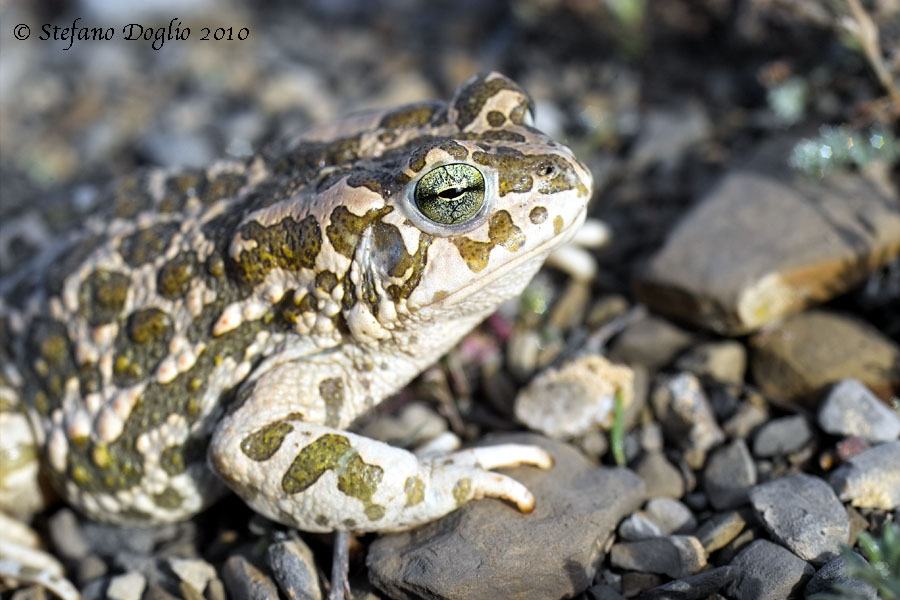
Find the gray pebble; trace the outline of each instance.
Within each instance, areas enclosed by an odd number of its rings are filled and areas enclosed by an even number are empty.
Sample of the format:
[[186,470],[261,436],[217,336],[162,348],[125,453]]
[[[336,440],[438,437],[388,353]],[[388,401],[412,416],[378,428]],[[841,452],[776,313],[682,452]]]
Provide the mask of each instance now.
[[662,377],[653,392],[651,398],[653,410],[662,425],[667,437],[677,443],[684,452],[684,461],[690,468],[699,469],[704,464],[707,451],[724,441],[724,435],[717,423],[709,402],[697,377],[686,372],[673,376]]
[[847,436],[857,436],[873,442],[888,442],[900,438],[900,417],[873,394],[864,384],[854,379],[846,379],[834,385],[826,396],[820,407],[818,414],[818,421],[821,428],[832,435]]
[[873,508],[885,510],[892,510],[900,506],[900,440],[875,446],[854,456],[836,470],[829,478],[829,482],[842,501],[850,501],[854,507]]
[[667,536],[632,542],[615,543],[610,550],[610,563],[613,567],[648,573],[663,574],[675,578],[683,577],[697,572],[707,564],[707,554],[698,540],[692,536]]
[[104,560],[95,554],[90,554],[78,561],[76,570],[77,576],[77,580],[80,584],[84,584],[89,581],[106,575],[108,571],[108,565]]
[[315,563],[312,552],[304,542],[298,538],[278,542],[269,546],[266,555],[267,562],[277,583],[284,594],[290,599],[303,599],[320,600],[322,596]]
[[661,452],[652,451],[645,454],[640,460],[635,469],[647,487],[647,495],[652,498],[661,497],[680,498],[684,495],[685,485],[680,471],[666,459]]
[[[878,600],[878,594],[874,587],[858,579],[851,577],[849,573],[847,559],[842,554],[832,559],[819,569],[807,585],[804,592],[807,598],[815,594],[834,594],[838,596],[849,588],[855,591],[854,600]],[[857,559],[866,563],[864,558],[858,554],[854,553]],[[835,586],[842,586],[843,590]]]
[[813,567],[787,549],[766,540],[755,540],[734,557],[730,564],[740,570],[740,575],[726,588],[726,594],[735,600],[782,600],[800,595],[803,588],[814,573]]
[[806,419],[800,415],[794,415],[771,420],[760,428],[755,437],[753,445],[753,455],[764,458],[785,455],[795,452],[800,449],[812,439],[812,431]]
[[652,498],[647,503],[644,509],[644,513],[649,520],[654,523],[666,534],[682,534],[691,532],[697,527],[697,522],[691,510],[684,504],[675,499],[667,498]]
[[727,511],[729,512],[714,514],[703,522],[694,533],[707,552],[711,553],[724,547],[738,536],[743,530],[747,523],[745,517],[738,511]]
[[215,568],[204,560],[197,559],[169,558],[167,562],[169,567],[181,581],[187,583],[197,591],[202,593],[210,580],[216,577],[216,573]]
[[709,342],[698,345],[690,349],[675,362],[676,369],[688,371],[698,376],[725,383],[739,384],[743,383],[747,362],[747,353],[743,344],[734,340],[726,340],[715,342]]
[[740,572],[738,568],[731,566],[722,566],[694,575],[669,582],[646,592],[640,596],[640,600],[704,600],[720,590],[736,579]]
[[796,473],[756,486],[750,493],[750,500],[757,515],[766,528],[777,540],[803,559],[817,563],[824,563],[840,553],[841,546],[849,541],[849,519],[843,506],[827,483],[820,478],[800,473]]
[[635,541],[665,536],[665,534],[657,525],[641,514],[635,513],[622,521],[618,529],[618,533],[621,538],[626,541]]
[[90,552],[90,547],[82,531],[78,517],[71,509],[61,508],[49,520],[48,531],[55,550],[62,557],[68,560],[78,560],[86,557]]
[[253,600],[266,600],[279,597],[277,588],[272,580],[240,555],[233,555],[225,561],[222,571],[222,578],[231,597]]
[[703,487],[712,506],[719,510],[736,507],[746,503],[749,491],[757,481],[757,473],[755,464],[743,439],[738,439],[712,453],[703,472]]

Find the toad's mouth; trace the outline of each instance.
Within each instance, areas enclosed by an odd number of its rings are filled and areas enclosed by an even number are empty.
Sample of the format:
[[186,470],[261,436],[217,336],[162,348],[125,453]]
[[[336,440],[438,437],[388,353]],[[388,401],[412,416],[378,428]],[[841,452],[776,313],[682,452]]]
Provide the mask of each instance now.
[[549,253],[554,248],[562,245],[571,239],[575,233],[585,220],[587,213],[586,205],[569,226],[534,248],[502,265],[495,270],[479,278],[436,301],[423,305],[423,308],[443,308],[450,307],[495,282],[541,253]]

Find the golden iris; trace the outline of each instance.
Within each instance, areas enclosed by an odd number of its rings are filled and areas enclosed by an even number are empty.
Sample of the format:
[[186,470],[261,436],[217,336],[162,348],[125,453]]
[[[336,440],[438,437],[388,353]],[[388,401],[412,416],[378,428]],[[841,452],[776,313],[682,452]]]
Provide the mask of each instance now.
[[466,163],[454,163],[437,167],[425,174],[415,186],[414,198],[417,208],[424,216],[438,224],[453,225],[462,223],[477,215],[485,201],[485,186],[484,177],[478,169]]

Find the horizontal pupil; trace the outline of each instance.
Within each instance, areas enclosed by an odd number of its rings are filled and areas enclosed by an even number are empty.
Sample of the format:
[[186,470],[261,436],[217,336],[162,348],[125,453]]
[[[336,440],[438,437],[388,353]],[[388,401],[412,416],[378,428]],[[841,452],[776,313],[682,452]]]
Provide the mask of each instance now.
[[460,196],[465,193],[466,189],[461,187],[456,187],[441,191],[438,195],[440,198],[449,199],[456,198]]

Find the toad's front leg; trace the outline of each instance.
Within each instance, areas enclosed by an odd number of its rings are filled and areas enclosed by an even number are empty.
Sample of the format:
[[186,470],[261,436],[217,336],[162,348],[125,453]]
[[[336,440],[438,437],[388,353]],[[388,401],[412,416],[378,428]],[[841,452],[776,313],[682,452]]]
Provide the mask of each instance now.
[[[490,469],[528,464],[544,468],[552,466],[550,456],[538,447],[510,444],[470,449],[440,457],[418,458],[411,452],[340,429],[340,423],[349,420],[336,405],[336,390],[350,391],[353,383],[336,367],[322,369],[286,364],[273,369],[255,383],[241,407],[221,422],[211,441],[209,459],[216,473],[256,511],[280,522],[308,531],[398,531],[429,522],[450,512],[471,499],[494,497],[509,500],[525,513],[534,507],[534,497],[521,483]],[[307,390],[320,390],[311,396]]]

